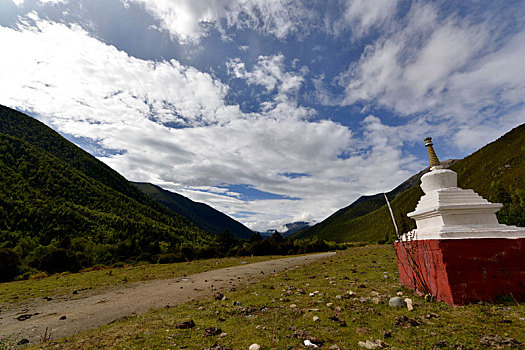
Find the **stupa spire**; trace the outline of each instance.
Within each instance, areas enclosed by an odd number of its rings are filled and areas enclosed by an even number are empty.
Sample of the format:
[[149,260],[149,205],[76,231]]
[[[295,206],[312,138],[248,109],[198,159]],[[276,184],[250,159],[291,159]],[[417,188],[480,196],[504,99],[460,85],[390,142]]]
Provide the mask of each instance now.
[[424,139],[425,143],[426,148],[427,146],[429,161],[430,168],[440,166],[440,162],[433,148],[432,137],[428,137]]

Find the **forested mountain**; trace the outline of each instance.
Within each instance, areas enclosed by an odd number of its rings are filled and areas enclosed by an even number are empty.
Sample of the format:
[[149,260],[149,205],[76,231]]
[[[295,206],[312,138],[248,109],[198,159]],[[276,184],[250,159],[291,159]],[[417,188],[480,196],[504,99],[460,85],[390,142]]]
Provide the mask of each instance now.
[[[450,162],[449,167],[458,173],[458,186],[465,188],[471,188],[490,201],[503,203],[504,207],[498,214],[499,222],[514,225],[525,226],[525,168],[525,125],[521,125],[513,130],[464,159]],[[395,231],[382,193],[371,196],[363,196],[349,206],[338,211],[323,221],[307,230],[299,232],[291,238],[309,238],[314,237],[341,242],[350,241],[388,241],[394,239]],[[415,221],[405,215],[414,210],[419,199],[423,194],[419,186],[420,178],[428,168],[403,183],[387,194],[392,206],[398,227],[403,233],[415,227]]]
[[185,246],[201,247],[214,239],[186,219],[154,202],[120,175],[46,126],[30,117],[6,107],[0,107],[0,261],[7,256],[25,266],[27,270],[36,269],[50,272],[72,270],[97,264],[105,264],[132,259],[148,260],[158,254],[180,251]]
[[239,222],[209,206],[203,203],[195,202],[181,195],[163,189],[155,185],[148,183],[132,183],[152,199],[168,208],[172,211],[185,217],[192,221],[195,225],[206,231],[218,235],[228,229],[235,237],[247,239],[254,233],[251,230]]

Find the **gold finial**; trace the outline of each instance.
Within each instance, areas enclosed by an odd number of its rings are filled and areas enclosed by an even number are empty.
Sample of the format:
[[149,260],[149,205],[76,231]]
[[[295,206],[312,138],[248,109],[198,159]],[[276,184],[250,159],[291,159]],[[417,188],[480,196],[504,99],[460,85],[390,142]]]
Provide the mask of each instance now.
[[424,139],[425,143],[426,148],[427,146],[429,160],[429,164],[431,168],[440,165],[440,162],[433,148],[432,137],[428,137]]

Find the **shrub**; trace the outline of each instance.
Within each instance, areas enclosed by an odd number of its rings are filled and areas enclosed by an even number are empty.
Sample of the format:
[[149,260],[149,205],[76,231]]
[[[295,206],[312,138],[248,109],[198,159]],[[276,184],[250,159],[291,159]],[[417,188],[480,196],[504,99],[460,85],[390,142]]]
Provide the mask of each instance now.
[[42,256],[39,260],[35,262],[38,268],[43,271],[50,273],[63,272],[67,271],[72,272],[78,272],[81,267],[76,255],[72,252],[62,248],[53,248]]
[[10,281],[20,273],[20,269],[21,263],[18,254],[11,249],[0,249],[0,282]]

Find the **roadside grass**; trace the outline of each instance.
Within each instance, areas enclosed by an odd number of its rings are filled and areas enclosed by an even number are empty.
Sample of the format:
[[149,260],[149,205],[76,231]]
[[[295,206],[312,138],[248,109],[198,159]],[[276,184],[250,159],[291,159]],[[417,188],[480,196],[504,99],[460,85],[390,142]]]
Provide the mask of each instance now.
[[[253,343],[261,344],[261,349],[305,349],[303,342],[307,339],[325,349],[337,344],[340,349],[357,349],[359,341],[382,339],[390,349],[478,349],[491,348],[489,342],[493,340],[492,346],[504,346],[502,338],[510,338],[525,343],[525,303],[517,303],[513,300],[495,304],[487,303],[456,307],[433,301],[428,302],[400,285],[392,245],[381,245],[350,248],[330,258],[305,266],[269,276],[257,283],[224,293],[227,300],[203,299],[167,309],[154,310],[146,314],[127,317],[105,326],[67,338],[42,344],[43,348],[64,349],[205,349],[217,344],[232,349],[246,349]],[[399,292],[413,300],[414,310],[389,307],[388,300]],[[203,336],[208,327],[219,327],[224,335]],[[193,319],[195,327],[187,329],[177,329],[176,324]]]
[[[208,259],[168,264],[143,264],[135,266],[113,267],[106,267],[79,273],[61,273],[38,279],[0,283],[0,306],[12,306],[40,298],[49,297],[74,299],[96,294],[105,289],[116,287],[122,287],[131,282],[173,278],[221,268],[236,266],[244,262],[251,263],[281,258],[285,256],[256,256],[252,257],[232,257],[220,259]],[[72,294],[74,290],[77,290],[76,294]]]

